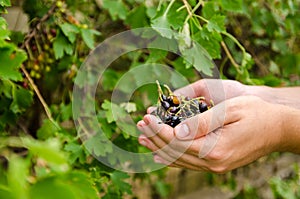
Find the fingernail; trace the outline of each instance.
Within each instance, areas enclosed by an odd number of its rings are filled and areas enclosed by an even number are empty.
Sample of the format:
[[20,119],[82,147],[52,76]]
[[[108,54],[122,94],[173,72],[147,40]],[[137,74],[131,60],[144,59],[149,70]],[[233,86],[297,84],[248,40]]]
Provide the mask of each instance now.
[[143,119],[146,124],[148,125],[150,123],[151,119],[150,120],[149,116],[145,116]]
[[146,139],[147,139],[146,136],[142,135],[140,135],[138,140],[141,145],[146,146],[148,145],[148,143]]
[[139,142],[141,145],[146,146],[147,146],[147,142],[143,139],[140,139]]
[[175,133],[178,138],[184,138],[188,136],[189,134],[189,129],[187,125],[185,124],[181,124],[183,125],[180,125],[176,127],[175,128]]
[[146,123],[142,120],[138,122],[137,125],[137,126],[142,127],[146,125]]

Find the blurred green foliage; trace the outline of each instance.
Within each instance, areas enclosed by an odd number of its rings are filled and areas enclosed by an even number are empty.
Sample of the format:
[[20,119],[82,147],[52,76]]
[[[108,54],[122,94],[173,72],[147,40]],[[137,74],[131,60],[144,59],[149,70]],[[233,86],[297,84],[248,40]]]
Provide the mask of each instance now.
[[[72,105],[72,91],[77,71],[92,49],[99,43],[113,35],[129,29],[144,27],[151,27],[158,32],[165,41],[174,37],[173,33],[160,28],[167,28],[178,32],[178,51],[185,59],[172,53],[156,49],[146,49],[124,55],[114,62],[105,72],[101,81],[102,88],[97,90],[96,109],[98,122],[107,137],[120,147],[135,152],[143,152],[148,151],[139,145],[136,138],[122,130],[132,128],[127,126],[120,128],[118,122],[112,115],[112,110],[118,110],[118,115],[121,119],[124,114],[130,113],[135,123],[140,119],[149,105],[156,103],[155,85],[143,86],[135,91],[129,104],[121,104],[113,103],[109,100],[116,85],[125,72],[143,63],[161,63],[169,66],[192,82],[206,76],[213,75],[213,65],[205,59],[214,60],[222,79],[235,79],[247,84],[263,84],[271,86],[287,86],[300,84],[300,0],[273,1],[269,0],[256,1],[244,0],[217,0],[207,1],[185,0],[181,1],[169,0],[113,0],[74,0],[59,1],[47,0],[24,0],[22,9],[29,15],[30,33],[24,34],[8,30],[6,20],[0,16],[0,176],[0,198],[18,199],[23,198],[122,198],[135,195],[129,182],[140,178],[151,185],[154,196],[164,198],[172,191],[163,180],[165,174],[164,170],[143,174],[126,174],[103,165],[92,156],[86,147],[92,147],[95,154],[115,162],[113,149],[108,145],[100,145],[102,138],[98,137],[84,145],[78,136],[73,122]],[[270,182],[275,198],[285,198],[300,192],[293,189],[297,178],[284,182],[275,178]],[[10,0],[0,0],[0,12],[5,13],[11,4]],[[239,194],[239,199],[256,195],[256,191],[250,188]],[[171,87],[176,88],[183,85],[179,80],[174,77]],[[146,77],[142,75],[136,75],[133,84]],[[196,41],[199,45],[191,49],[191,41]],[[128,88],[123,85],[121,92],[126,93]],[[43,103],[39,94],[45,99]],[[152,42],[160,42],[158,38]]]

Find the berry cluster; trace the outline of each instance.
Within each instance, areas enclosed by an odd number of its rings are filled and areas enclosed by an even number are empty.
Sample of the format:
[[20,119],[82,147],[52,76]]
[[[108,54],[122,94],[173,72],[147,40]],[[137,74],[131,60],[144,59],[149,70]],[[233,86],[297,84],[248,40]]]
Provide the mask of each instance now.
[[152,114],[157,116],[161,119],[163,123],[170,125],[172,127],[174,127],[184,120],[195,115],[202,113],[209,109],[213,105],[212,101],[210,105],[207,104],[204,97],[192,98],[181,96],[175,96],[167,85],[164,85],[168,92],[167,96],[163,92],[158,81],[157,82],[159,97],[158,106],[156,110],[151,113]]
[[180,110],[179,104],[180,106],[180,102],[177,96],[172,95],[167,97],[166,95],[162,94],[161,93],[160,102],[165,111],[169,113],[165,116],[165,117],[163,121],[167,124],[173,127],[174,127],[181,122],[179,117],[175,114]]

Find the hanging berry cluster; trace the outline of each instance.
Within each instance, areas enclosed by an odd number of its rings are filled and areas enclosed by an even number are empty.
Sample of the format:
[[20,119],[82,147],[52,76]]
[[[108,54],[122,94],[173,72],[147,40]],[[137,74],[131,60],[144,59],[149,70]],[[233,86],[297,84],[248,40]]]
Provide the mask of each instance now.
[[158,89],[158,92],[159,96],[157,109],[150,114],[158,116],[161,119],[163,123],[170,125],[172,127],[174,127],[184,120],[188,118],[204,112],[209,109],[213,106],[212,100],[209,104],[206,102],[204,97],[192,98],[187,97],[183,96],[178,96],[174,95],[170,88],[166,85],[164,85],[167,91],[167,95],[165,95],[158,81],[156,81]]

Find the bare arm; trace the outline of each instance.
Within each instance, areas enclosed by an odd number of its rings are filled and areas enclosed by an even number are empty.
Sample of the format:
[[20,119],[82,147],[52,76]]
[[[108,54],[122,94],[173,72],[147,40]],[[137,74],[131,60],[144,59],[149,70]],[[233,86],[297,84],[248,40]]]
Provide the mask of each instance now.
[[271,103],[280,104],[288,106],[295,108],[300,109],[300,87],[288,87],[276,88],[265,86],[250,86],[242,84],[237,81],[231,80],[209,79],[202,79],[187,86],[179,89],[175,93],[186,96],[195,97],[203,96],[208,100],[212,99],[216,104],[231,98],[241,96],[246,96],[250,95],[259,97],[264,100]]
[[300,109],[300,87],[290,87],[274,88],[266,86],[246,86],[245,93],[245,95],[252,95],[257,96],[261,98],[266,101],[273,103],[280,104],[288,106],[295,108]]

